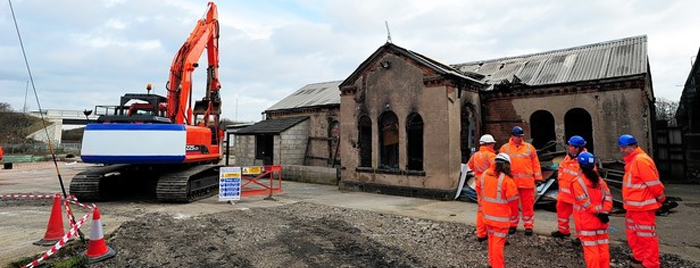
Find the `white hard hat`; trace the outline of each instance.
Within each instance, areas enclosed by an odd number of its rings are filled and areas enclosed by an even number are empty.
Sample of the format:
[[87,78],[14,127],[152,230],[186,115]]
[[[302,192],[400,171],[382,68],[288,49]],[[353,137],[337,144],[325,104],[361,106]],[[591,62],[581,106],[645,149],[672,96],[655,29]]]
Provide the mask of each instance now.
[[500,160],[509,163],[511,162],[509,155],[505,153],[499,153],[495,158],[496,161]]
[[480,141],[479,139],[480,144],[495,143],[497,143],[496,142],[492,135],[488,134],[484,134],[486,135],[481,136]]

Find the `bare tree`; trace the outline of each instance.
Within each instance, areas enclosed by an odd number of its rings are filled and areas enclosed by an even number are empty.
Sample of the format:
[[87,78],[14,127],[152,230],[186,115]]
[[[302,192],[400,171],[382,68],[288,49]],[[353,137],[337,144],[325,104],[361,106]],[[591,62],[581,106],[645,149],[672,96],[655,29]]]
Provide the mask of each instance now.
[[666,120],[670,126],[676,126],[675,114],[678,108],[679,102],[677,101],[672,101],[665,98],[657,98],[655,103],[656,119],[659,120]]

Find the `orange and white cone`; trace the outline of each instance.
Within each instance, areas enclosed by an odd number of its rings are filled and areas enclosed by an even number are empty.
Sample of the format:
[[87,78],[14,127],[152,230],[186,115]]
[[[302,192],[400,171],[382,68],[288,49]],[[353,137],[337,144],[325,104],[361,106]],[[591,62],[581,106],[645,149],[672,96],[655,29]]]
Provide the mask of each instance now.
[[53,245],[61,239],[65,235],[63,223],[61,202],[61,198],[60,194],[56,194],[53,203],[49,221],[47,227],[44,237],[40,240],[33,243],[34,245],[49,246]]
[[116,256],[117,252],[111,248],[106,245],[104,238],[100,216],[98,207],[95,207],[93,216],[93,220],[90,229],[90,240],[88,245],[88,249],[84,253],[88,258],[89,263],[93,263],[97,262]]

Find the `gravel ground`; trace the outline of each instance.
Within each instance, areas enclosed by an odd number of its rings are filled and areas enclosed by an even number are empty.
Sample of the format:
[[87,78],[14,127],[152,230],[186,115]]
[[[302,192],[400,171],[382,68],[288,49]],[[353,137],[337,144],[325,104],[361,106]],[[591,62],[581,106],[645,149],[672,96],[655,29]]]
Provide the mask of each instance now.
[[[107,238],[107,245],[118,251],[117,257],[95,264],[91,267],[316,267],[487,267],[487,244],[476,242],[473,227],[463,224],[442,222],[300,202],[279,207],[247,209],[192,218],[181,218],[161,213],[147,214],[124,224],[111,236]],[[581,250],[572,247],[570,241],[536,235],[529,237],[519,232],[509,237],[510,245],[506,247],[506,265],[510,267],[585,267]],[[629,252],[626,245],[611,245],[612,267],[627,267]],[[700,267],[700,264],[681,259],[673,255],[662,254],[662,267]]]

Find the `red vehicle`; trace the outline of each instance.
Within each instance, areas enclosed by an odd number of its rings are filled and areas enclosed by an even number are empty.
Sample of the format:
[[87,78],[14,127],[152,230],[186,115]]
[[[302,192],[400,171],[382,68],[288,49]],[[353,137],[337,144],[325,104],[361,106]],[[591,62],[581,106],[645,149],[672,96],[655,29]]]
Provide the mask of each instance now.
[[[70,193],[82,200],[99,200],[108,199],[138,185],[155,189],[156,198],[165,202],[188,202],[214,195],[218,190],[218,169],[221,158],[220,149],[219,120],[221,104],[219,93],[221,86],[218,77],[219,60],[218,49],[219,27],[217,9],[213,2],[209,2],[206,17],[199,20],[188,38],[176,54],[171,65],[169,78],[166,86],[167,97],[150,93],[151,85],[147,86],[147,93],[128,93],[121,97],[120,104],[115,106],[96,106],[97,121],[86,126],[83,138],[81,156],[83,162],[105,164],[77,174],[70,183]],[[192,97],[192,75],[205,49],[208,61],[206,89],[203,99],[194,101]],[[99,113],[101,107],[105,112]]]

